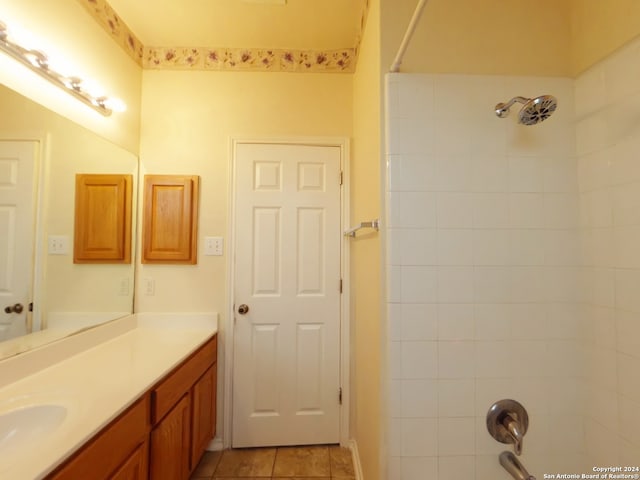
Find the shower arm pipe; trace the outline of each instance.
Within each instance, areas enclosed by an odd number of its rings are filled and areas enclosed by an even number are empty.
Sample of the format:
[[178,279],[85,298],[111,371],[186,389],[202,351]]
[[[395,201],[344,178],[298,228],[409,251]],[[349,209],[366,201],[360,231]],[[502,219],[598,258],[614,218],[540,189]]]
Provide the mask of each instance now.
[[531,99],[520,96],[516,96],[510,100],[506,103],[500,105],[501,109],[508,110],[513,104],[517,102],[522,104],[526,104]]
[[428,0],[419,0],[406,32],[400,46],[396,56],[390,69],[391,74],[399,72],[400,66],[403,60],[406,51],[420,19]]

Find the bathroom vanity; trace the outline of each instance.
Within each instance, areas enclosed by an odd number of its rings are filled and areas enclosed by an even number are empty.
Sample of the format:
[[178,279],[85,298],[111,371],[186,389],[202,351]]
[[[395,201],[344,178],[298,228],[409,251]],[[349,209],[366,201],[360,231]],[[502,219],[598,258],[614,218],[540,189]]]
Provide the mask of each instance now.
[[[187,480],[215,434],[216,404],[217,322],[208,318],[178,318],[174,315],[135,319],[131,329],[0,389],[0,478],[25,478],[58,480],[83,478],[100,479],[119,479]],[[6,448],[2,434],[3,420],[20,411],[30,412],[25,418],[41,416],[34,426],[27,421],[13,420],[19,433],[18,438]]]

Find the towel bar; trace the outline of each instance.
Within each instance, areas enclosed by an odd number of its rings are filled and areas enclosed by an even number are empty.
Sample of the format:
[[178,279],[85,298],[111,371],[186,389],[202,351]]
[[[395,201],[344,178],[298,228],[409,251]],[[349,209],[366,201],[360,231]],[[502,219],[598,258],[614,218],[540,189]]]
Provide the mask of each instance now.
[[344,236],[354,237],[356,236],[356,232],[361,229],[366,228],[371,228],[375,230],[375,231],[379,231],[380,223],[379,219],[377,219],[367,222],[361,222],[356,226],[344,232]]

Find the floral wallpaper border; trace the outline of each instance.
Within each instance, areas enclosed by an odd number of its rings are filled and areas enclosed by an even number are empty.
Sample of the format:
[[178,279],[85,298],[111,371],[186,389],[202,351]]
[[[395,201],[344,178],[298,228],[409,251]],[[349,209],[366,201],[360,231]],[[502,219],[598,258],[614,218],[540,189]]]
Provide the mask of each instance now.
[[223,71],[256,71],[348,73],[355,71],[355,49],[345,49],[326,51],[274,49],[191,48],[155,47],[145,47],[144,52],[143,68],[152,69],[214,70]]
[[133,32],[119,16],[106,0],[78,0],[91,15],[111,36],[116,42],[138,65],[142,66],[144,47],[142,43]]
[[319,51],[315,50],[218,48],[200,47],[145,47],[133,32],[119,16],[106,0],[78,0],[92,16],[111,36],[122,49],[139,65],[146,69],[212,70],[221,71],[263,71],[313,73],[353,73],[356,67],[358,50],[368,14],[370,0],[363,0],[363,8],[360,25],[360,30],[355,47],[336,50]]

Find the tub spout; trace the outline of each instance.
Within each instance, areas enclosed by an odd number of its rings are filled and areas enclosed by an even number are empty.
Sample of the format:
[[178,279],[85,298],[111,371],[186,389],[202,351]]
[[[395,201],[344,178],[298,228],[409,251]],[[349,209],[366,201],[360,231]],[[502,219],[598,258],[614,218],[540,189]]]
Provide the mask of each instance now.
[[537,480],[532,476],[528,472],[515,456],[511,452],[507,451],[503,451],[499,456],[499,462],[515,480]]

